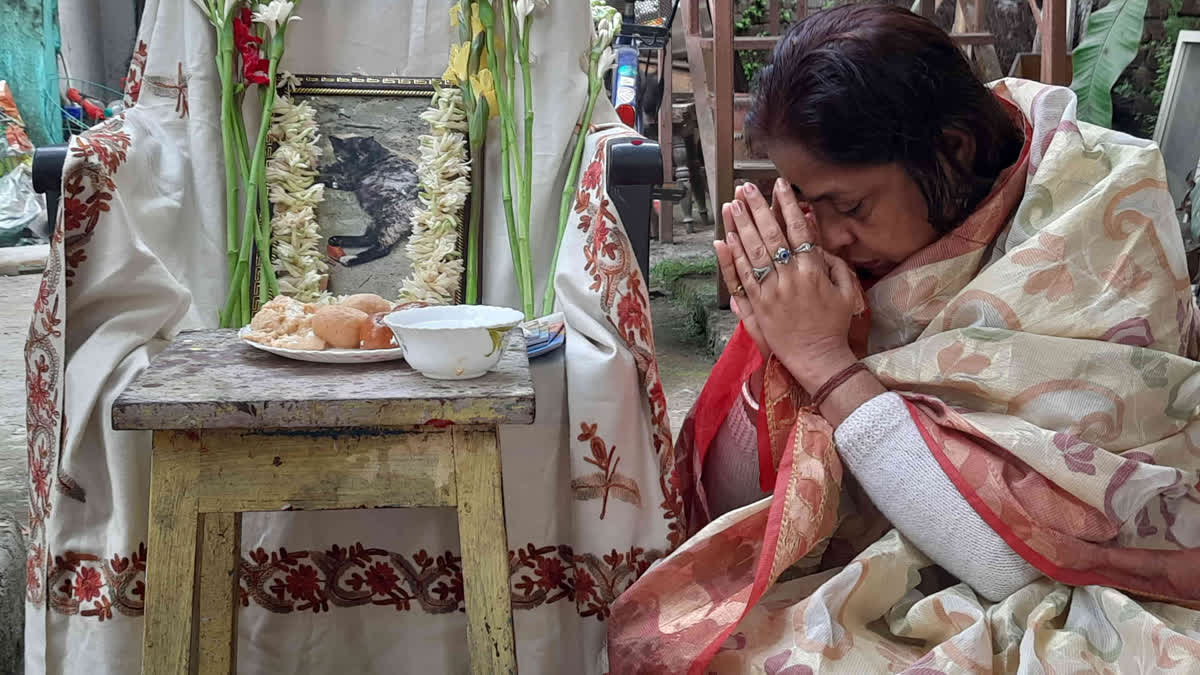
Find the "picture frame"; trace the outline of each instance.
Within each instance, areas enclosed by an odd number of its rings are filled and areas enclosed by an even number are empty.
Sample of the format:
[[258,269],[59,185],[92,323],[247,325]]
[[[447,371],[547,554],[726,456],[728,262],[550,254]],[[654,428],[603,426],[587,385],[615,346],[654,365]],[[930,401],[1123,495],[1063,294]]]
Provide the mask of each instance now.
[[1177,208],[1182,206],[1190,191],[1189,175],[1193,181],[1199,179],[1195,174],[1200,168],[1200,135],[1196,130],[1196,120],[1200,119],[1200,31],[1180,31],[1153,137],[1163,154],[1170,193]]
[[[324,184],[324,200],[316,211],[329,267],[327,291],[335,295],[374,293],[391,300],[412,270],[405,248],[412,233],[411,214],[418,205],[419,136],[430,134],[429,124],[419,117],[430,105],[436,86],[451,86],[437,77],[410,77],[343,74],[297,74],[290,88],[279,90],[297,102],[306,101],[316,110],[321,152],[316,181]],[[466,221],[471,195],[459,215],[456,253],[465,257],[467,232]],[[466,283],[465,271],[453,302],[461,304]]]

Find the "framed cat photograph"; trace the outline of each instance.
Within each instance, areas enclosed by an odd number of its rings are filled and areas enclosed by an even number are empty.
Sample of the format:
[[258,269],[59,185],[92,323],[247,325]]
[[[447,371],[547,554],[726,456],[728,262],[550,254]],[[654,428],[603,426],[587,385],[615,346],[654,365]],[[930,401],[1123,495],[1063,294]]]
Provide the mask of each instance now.
[[[296,102],[305,101],[314,108],[320,133],[320,153],[317,181],[324,184],[324,200],[316,212],[329,265],[328,290],[335,295],[369,292],[394,299],[401,284],[410,274],[410,263],[405,250],[412,232],[411,216],[418,203],[419,136],[430,134],[430,125],[419,117],[430,106],[435,84],[441,84],[440,78],[346,75],[300,74],[288,93]],[[459,219],[458,252],[462,256],[466,243],[465,216],[467,205]]]

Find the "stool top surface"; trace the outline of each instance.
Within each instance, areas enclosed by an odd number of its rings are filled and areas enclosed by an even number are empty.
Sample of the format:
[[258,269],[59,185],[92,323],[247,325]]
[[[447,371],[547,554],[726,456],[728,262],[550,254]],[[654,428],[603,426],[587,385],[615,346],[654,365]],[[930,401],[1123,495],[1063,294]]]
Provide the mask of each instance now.
[[291,360],[253,348],[242,341],[234,330],[206,330],[180,333],[118,397],[112,408],[114,430],[331,428],[461,424],[487,425],[532,423],[534,415],[534,392],[524,338],[519,329],[512,337],[495,371],[474,380],[444,381],[425,378],[403,361],[364,364],[320,364]]

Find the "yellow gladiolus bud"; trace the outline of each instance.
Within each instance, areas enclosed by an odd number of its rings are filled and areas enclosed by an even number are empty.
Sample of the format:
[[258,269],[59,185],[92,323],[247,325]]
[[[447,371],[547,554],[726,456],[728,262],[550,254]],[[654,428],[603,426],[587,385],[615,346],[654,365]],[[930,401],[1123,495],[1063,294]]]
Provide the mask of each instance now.
[[473,74],[470,79],[472,88],[477,95],[481,95],[486,99],[489,109],[489,117],[496,117],[499,112],[499,108],[492,72],[485,68],[480,70],[477,74]]

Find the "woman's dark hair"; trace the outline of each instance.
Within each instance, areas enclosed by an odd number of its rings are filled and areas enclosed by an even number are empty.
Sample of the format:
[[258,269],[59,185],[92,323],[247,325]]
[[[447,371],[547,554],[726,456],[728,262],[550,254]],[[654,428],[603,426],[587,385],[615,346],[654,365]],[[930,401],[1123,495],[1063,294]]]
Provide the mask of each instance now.
[[[902,164],[924,193],[931,224],[944,233],[962,221],[988,193],[997,175],[1018,158],[1024,135],[991,91],[976,77],[964,55],[945,32],[929,21],[899,7],[858,4],[842,6],[815,14],[793,25],[776,46],[770,61],[758,74],[756,96],[746,121],[747,137],[756,150],[773,140],[796,141],[822,159],[835,164],[867,166],[896,162]],[[955,159],[953,139],[943,132],[956,128],[975,140],[974,166],[965,166]]]

